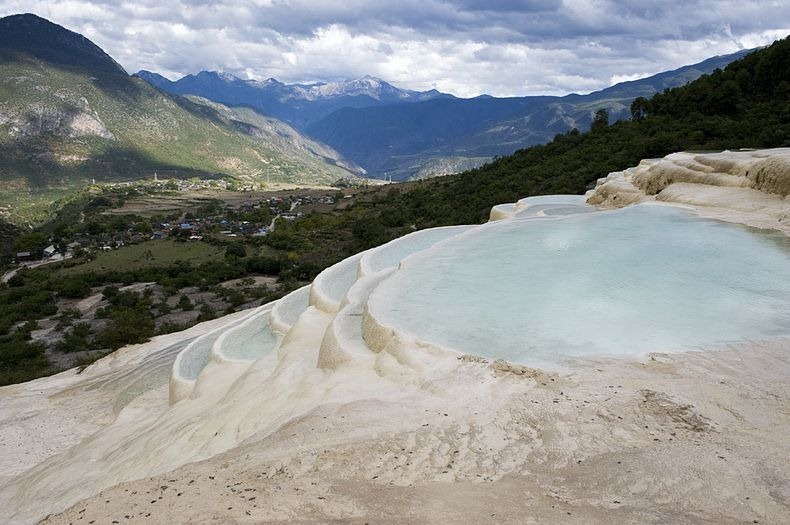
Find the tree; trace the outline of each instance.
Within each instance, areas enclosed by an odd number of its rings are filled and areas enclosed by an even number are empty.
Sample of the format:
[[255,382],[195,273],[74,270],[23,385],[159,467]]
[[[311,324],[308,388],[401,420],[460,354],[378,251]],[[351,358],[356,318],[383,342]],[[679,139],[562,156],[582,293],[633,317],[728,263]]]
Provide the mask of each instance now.
[[124,308],[112,312],[110,318],[110,322],[105,330],[96,338],[98,346],[106,348],[116,349],[129,344],[141,343],[147,341],[150,337],[154,335],[155,325],[153,318],[149,312],[141,309]]
[[112,217],[107,226],[108,231],[115,232],[122,232],[128,229],[128,220],[123,216],[116,215]]
[[609,117],[608,112],[606,108],[599,108],[595,113],[593,121],[591,125],[591,131],[595,132],[604,129],[608,127],[609,123]]
[[72,276],[61,280],[55,287],[56,291],[62,296],[67,298],[78,299],[86,297],[89,295],[91,289],[89,284],[85,280],[85,279],[79,276]]
[[66,353],[84,351],[90,349],[90,343],[88,337],[91,332],[90,326],[86,323],[83,322],[77,323],[65,334],[63,338],[55,347],[60,351]]
[[648,113],[648,100],[645,98],[640,96],[635,99],[632,103],[630,107],[631,119],[635,121],[639,121],[644,120]]
[[150,222],[147,220],[142,220],[134,224],[134,230],[139,233],[145,235],[150,235],[154,232]]
[[15,250],[20,252],[23,251],[28,251],[40,255],[41,252],[46,245],[47,241],[47,237],[41,232],[31,232],[21,236],[15,241],[14,246]]
[[106,225],[102,222],[94,218],[89,221],[85,226],[86,232],[91,235],[98,235],[106,232]]
[[241,243],[234,243],[227,246],[225,252],[225,257],[229,257],[233,256],[237,257],[242,258],[246,256],[246,251],[245,246]]
[[187,295],[182,294],[179,299],[178,306],[182,311],[186,311],[193,310],[194,307],[193,304]]
[[216,312],[214,308],[208,304],[204,303],[200,309],[200,313],[197,319],[198,323],[216,318]]
[[61,223],[56,226],[53,232],[53,235],[58,238],[66,238],[70,237],[73,233],[73,228],[69,225],[65,223]]

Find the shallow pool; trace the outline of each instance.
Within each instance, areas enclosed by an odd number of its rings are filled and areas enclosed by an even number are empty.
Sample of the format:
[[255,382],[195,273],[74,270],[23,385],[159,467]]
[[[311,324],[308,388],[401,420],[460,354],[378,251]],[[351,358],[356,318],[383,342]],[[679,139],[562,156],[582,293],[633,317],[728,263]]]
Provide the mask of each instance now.
[[268,322],[268,314],[257,316],[241,324],[227,333],[221,347],[220,351],[223,356],[229,359],[245,361],[254,361],[267,354],[275,348],[281,339],[279,335],[273,333]]
[[376,318],[425,340],[464,352],[528,364],[558,362],[567,357],[594,355],[635,355],[653,351],[682,350],[739,341],[790,335],[790,247],[786,237],[695,217],[680,209],[662,206],[637,206],[621,210],[536,219],[514,219],[491,223],[405,260],[403,267],[378,286],[370,298],[369,309]]
[[363,259],[371,271],[377,271],[396,266],[406,257],[412,254],[426,249],[440,242],[464,232],[475,226],[464,226],[442,227],[422,230],[397,239],[373,251]]

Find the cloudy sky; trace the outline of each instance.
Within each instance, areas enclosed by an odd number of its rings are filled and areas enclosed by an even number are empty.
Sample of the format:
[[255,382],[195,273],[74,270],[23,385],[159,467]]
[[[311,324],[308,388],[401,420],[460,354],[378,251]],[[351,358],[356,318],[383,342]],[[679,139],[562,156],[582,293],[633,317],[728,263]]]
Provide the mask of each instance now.
[[0,16],[30,11],[89,37],[131,72],[146,68],[173,79],[202,70],[227,71],[243,78],[263,79],[273,77],[286,82],[349,79],[371,74],[403,87],[422,90],[433,88],[465,97],[486,93],[499,96],[582,93],[703,60],[711,56],[759,46],[790,35],[790,0],[627,0],[89,0],[0,0]]

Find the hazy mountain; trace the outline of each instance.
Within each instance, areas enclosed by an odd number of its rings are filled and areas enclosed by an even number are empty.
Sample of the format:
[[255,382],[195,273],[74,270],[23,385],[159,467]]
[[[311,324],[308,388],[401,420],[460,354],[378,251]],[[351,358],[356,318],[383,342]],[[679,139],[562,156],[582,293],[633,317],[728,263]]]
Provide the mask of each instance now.
[[36,218],[31,210],[41,210],[59,197],[91,181],[145,179],[157,171],[165,177],[225,177],[244,183],[256,181],[283,181],[303,183],[329,183],[352,174],[353,163],[346,164],[335,150],[305,137],[285,123],[247,111],[234,110],[212,103],[168,95],[142,80],[128,75],[114,60],[82,36],[34,15],[16,15],[0,19],[0,178],[5,188],[0,194],[0,207],[15,220]]
[[371,176],[400,180],[417,176],[457,172],[474,165],[479,165],[495,156],[507,155],[521,148],[550,141],[556,134],[575,129],[588,130],[596,111],[602,108],[608,109],[611,121],[630,117],[630,104],[638,96],[648,97],[667,88],[680,86],[724,66],[750,52],[744,51],[733,54],[715,57],[699,63],[638,80],[626,82],[586,95],[574,94],[562,97],[532,97],[498,98],[483,96],[470,99],[436,99],[405,105],[340,109],[308,127],[307,133],[329,144],[364,167]]
[[[553,97],[492,98],[442,99],[403,105],[390,105],[364,109],[344,108],[308,128],[308,133],[333,146],[376,176],[391,176],[397,180],[404,179],[419,172],[429,159],[440,157],[454,157],[459,160],[482,156],[477,162],[482,162],[492,155],[511,152],[514,148],[508,144],[499,145],[498,153],[492,153],[491,140],[486,140],[479,145],[469,139],[470,133],[488,127],[493,128],[497,123],[542,109]],[[455,169],[456,163],[447,160],[444,164],[449,169]],[[532,143],[542,142],[543,136],[538,136]]]
[[300,129],[324,117],[341,108],[350,107],[358,108],[423,101],[438,98],[454,98],[434,90],[423,92],[400,89],[380,79],[368,76],[352,81],[309,84],[285,84],[272,78],[263,81],[245,80],[226,73],[204,71],[172,81],[158,74],[140,70],[136,75],[162,90],[174,94],[184,95],[191,94],[234,106],[247,106],[290,123]]

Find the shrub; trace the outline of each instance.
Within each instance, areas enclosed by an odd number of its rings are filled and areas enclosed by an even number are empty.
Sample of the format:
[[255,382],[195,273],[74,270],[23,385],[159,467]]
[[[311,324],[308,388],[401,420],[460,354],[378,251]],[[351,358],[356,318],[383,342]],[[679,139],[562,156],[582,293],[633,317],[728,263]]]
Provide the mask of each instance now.
[[245,246],[241,243],[234,243],[227,246],[225,250],[225,257],[235,257],[242,258],[246,256],[246,250]]
[[203,304],[200,309],[200,313],[197,319],[197,322],[201,322],[209,320],[216,318],[216,312],[214,308],[208,304]]
[[65,334],[63,339],[56,345],[57,350],[61,352],[68,353],[85,351],[91,349],[91,344],[88,337],[91,332],[90,326],[86,323],[82,322],[81,323],[77,323]]
[[116,349],[126,345],[146,342],[154,335],[155,325],[153,318],[147,310],[128,308],[121,308],[113,311],[110,315],[110,321],[106,329],[96,336],[95,340],[98,347]]
[[181,294],[177,307],[184,311],[189,311],[195,309],[193,304],[187,295]]
[[83,298],[88,296],[90,292],[90,285],[81,277],[69,277],[59,282],[55,290],[62,296],[67,298],[78,299]]

